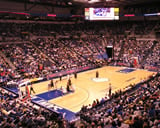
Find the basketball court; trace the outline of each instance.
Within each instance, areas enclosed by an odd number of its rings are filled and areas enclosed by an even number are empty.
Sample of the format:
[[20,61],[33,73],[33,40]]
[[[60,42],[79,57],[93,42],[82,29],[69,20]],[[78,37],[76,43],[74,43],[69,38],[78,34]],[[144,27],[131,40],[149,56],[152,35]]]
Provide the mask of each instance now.
[[[120,89],[122,90],[124,89],[131,84],[136,84],[146,79],[155,72],[151,72],[146,70],[134,69],[123,67],[118,67],[108,66],[104,67],[79,73],[77,75],[77,79],[75,79],[73,75],[70,76],[72,83],[72,84],[75,89],[75,91],[64,94],[60,91],[60,88],[66,88],[67,83],[68,79],[67,77],[62,77],[62,79],[60,82],[59,78],[53,80],[56,81],[56,86],[52,89],[48,90],[48,85],[50,81],[51,80],[35,84],[33,84],[33,87],[36,93],[31,95],[34,95],[43,99],[50,103],[56,104],[57,105],[70,111],[75,113],[79,111],[83,105],[88,105],[93,103],[93,100],[100,99],[108,95],[109,85],[110,83],[112,87],[112,92],[114,92]],[[100,77],[96,78],[96,74],[97,70],[99,72],[99,76]]]

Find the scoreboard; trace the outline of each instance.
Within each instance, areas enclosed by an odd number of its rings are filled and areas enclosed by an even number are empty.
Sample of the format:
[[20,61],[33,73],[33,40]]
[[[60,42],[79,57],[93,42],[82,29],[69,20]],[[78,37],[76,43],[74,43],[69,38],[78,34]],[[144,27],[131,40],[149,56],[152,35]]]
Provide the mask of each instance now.
[[85,12],[84,16],[85,14],[85,19],[88,20],[119,20],[119,8],[85,8]]

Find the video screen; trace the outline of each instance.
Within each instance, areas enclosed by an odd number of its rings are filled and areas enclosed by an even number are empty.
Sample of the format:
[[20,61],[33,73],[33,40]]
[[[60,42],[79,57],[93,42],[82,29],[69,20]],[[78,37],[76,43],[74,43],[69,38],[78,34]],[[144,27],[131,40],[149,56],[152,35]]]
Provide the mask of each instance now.
[[88,20],[119,20],[119,8],[85,8],[85,19]]

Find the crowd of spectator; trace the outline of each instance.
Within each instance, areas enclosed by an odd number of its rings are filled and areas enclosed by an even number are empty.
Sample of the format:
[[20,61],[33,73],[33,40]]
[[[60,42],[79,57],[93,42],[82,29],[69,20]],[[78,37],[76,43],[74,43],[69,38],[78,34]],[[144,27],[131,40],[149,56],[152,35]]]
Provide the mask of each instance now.
[[[45,70],[51,67],[52,67],[53,64],[42,54],[35,48],[30,44],[28,43],[19,43],[15,44],[2,44],[0,47],[1,50],[5,55],[13,64],[15,67],[17,72],[18,71],[21,75],[21,77],[25,77],[29,76],[36,77],[41,77],[45,74]],[[43,65],[42,68],[41,70],[41,65]]]
[[9,66],[9,65],[5,60],[3,56],[0,56],[0,84],[6,82],[4,81],[9,81],[17,77],[18,75],[19,77],[19,75],[17,71],[12,69],[13,68]]
[[[122,58],[124,62],[127,63],[128,63],[128,61],[132,61],[133,59],[133,57],[138,57],[138,61],[141,62],[144,57],[145,57],[147,52],[148,52],[149,48],[150,50],[153,44],[153,41],[148,40],[146,41],[147,40],[143,41],[131,40],[126,40],[126,42],[124,44],[123,54],[121,60]],[[129,62],[131,64],[134,62]]]
[[73,36],[77,35],[78,36],[84,35],[84,34],[88,36],[89,35],[108,35],[109,33],[109,36],[114,35],[118,36],[119,35],[124,35],[126,31],[130,31],[130,33],[139,34],[144,34],[142,35],[149,34],[155,27],[156,29],[159,24],[159,22],[157,21],[143,21],[145,22],[137,21],[126,21],[120,22],[122,21],[119,21],[115,22],[98,22],[94,23],[90,22],[89,23],[87,22],[75,24],[66,24],[68,23],[64,24],[38,23],[40,22],[34,23],[0,23],[0,32],[1,32],[0,36],[9,37],[22,37],[23,34],[29,34],[37,36],[61,36],[59,35],[67,36],[65,35]]
[[[160,42],[148,40],[137,40],[128,38],[125,32],[129,30],[129,33],[140,34],[145,34],[153,30],[154,25],[148,25],[148,23],[141,23],[135,24],[132,22],[127,25],[120,22],[108,23],[108,26],[104,23],[100,24],[90,23],[65,25],[43,24],[36,24],[0,23],[0,33],[5,33],[0,36],[8,37],[21,36],[23,31],[35,36],[41,36],[31,41],[21,42],[19,43],[15,42],[9,43],[5,42],[0,44],[0,49],[3,55],[12,63],[15,68],[15,70],[7,63],[2,55],[0,55],[0,84],[15,79],[31,78],[42,77],[58,72],[89,66],[96,67],[108,64],[105,49],[106,46],[113,46],[114,52],[114,60],[122,62],[126,64],[126,66],[133,67],[134,65],[134,57],[138,58],[137,62],[138,68],[144,68],[148,66],[159,67],[156,71],[160,71],[159,65],[160,61]],[[125,93],[120,91],[110,97],[110,99],[103,97],[101,101],[95,100],[92,105],[83,106],[79,114],[81,118],[81,123],[82,127],[117,128],[129,127],[132,128],[150,128],[148,127],[157,128],[159,123],[160,103],[159,95],[160,93],[160,77],[158,76],[150,81],[141,85],[138,89],[129,93]],[[3,90],[1,90],[0,93],[1,100],[0,109],[1,109],[0,116],[0,127],[38,127],[75,127],[74,124],[69,124],[63,119],[45,109],[34,108],[35,105],[29,102],[23,102],[15,98]],[[43,36],[52,36],[52,38],[43,38]]]
[[158,68],[160,67],[160,43],[158,43],[160,42],[156,43],[154,48],[152,50],[151,55],[150,53],[144,62],[144,65],[147,66],[159,67]]
[[116,94],[112,94],[112,97],[108,100],[107,98],[103,98],[99,101],[95,100],[92,105],[84,106],[82,108],[79,114],[82,120],[81,125],[84,127],[88,127],[109,128],[158,128],[160,125],[160,121],[159,123],[160,117],[160,76],[153,78],[152,80],[142,84],[139,88],[133,91],[134,90],[125,93],[120,91],[115,93]]
[[87,65],[87,62],[85,62],[83,57],[79,56],[68,47],[64,46],[67,44],[63,44],[61,41],[53,39],[37,39],[39,40],[35,40],[34,43],[41,51],[54,61],[56,65],[55,65],[53,69],[58,72],[58,71],[71,69],[85,66]]
[[30,128],[53,128],[66,128],[67,126],[67,122],[60,116],[55,113],[40,107],[34,104],[33,104],[29,101],[22,102],[22,101],[17,98],[12,94],[5,90],[0,88],[0,127],[5,128],[25,128],[23,127]]
[[[120,62],[124,64],[126,66],[139,68],[152,69],[158,72],[159,72],[159,67],[160,59],[159,54],[160,56],[160,52],[159,45],[160,47],[160,42],[155,40],[144,40],[128,39],[124,38],[124,40],[116,40],[114,44],[114,59],[116,62]],[[135,58],[136,60],[136,65],[135,62]]]

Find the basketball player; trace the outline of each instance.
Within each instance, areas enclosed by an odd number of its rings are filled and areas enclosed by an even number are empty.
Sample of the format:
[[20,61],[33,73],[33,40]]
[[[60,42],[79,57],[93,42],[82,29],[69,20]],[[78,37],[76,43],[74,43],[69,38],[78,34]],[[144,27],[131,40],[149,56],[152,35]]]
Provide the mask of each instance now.
[[97,70],[96,72],[96,78],[100,77],[99,76],[99,72]]
[[50,91],[51,87],[51,83],[48,83],[48,91]]
[[59,79],[60,77],[60,82],[62,79],[62,75],[60,75]]
[[72,83],[71,84],[71,79],[69,77],[67,84],[68,85],[70,86]]
[[69,91],[70,93],[70,86],[68,84],[66,89],[68,93]]
[[74,73],[74,78],[77,79],[77,72]]
[[30,95],[32,91],[35,95],[35,92],[31,83],[30,90]]
[[111,87],[111,83],[109,83],[109,99],[111,96],[112,88]]
[[68,93],[70,91],[70,87],[72,83],[71,84],[71,79],[69,77],[67,84],[67,88],[66,89]]
[[52,78],[50,85],[52,89],[53,87],[54,89],[54,83]]

